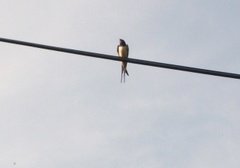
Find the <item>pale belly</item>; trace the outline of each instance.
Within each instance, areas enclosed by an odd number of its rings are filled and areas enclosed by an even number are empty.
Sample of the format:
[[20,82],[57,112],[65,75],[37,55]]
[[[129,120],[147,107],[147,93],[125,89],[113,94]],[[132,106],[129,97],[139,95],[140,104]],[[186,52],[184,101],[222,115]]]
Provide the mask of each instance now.
[[120,46],[119,49],[119,56],[122,57],[128,57],[128,54],[127,47],[123,46]]

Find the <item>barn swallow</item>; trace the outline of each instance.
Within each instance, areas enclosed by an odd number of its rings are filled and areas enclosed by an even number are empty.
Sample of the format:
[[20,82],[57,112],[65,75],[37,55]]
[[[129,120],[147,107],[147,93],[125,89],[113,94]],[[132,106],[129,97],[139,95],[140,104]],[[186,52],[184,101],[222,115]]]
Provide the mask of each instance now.
[[[119,57],[126,58],[128,58],[129,51],[129,47],[128,46],[123,39],[120,39],[119,41],[120,43],[117,48],[117,50]],[[122,81],[122,75],[123,77],[123,82],[125,82],[125,74],[127,74],[129,76],[127,69],[127,62],[123,61],[122,60],[121,71],[121,83]]]

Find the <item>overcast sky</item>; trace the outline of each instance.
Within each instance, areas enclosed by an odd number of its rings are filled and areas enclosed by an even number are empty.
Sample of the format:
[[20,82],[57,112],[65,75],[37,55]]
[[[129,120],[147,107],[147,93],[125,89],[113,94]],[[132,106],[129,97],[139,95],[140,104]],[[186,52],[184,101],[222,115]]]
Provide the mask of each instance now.
[[[120,62],[63,53],[4,43],[0,43],[0,167],[5,168],[17,167],[22,168],[41,168],[45,167],[56,168],[172,168],[176,167],[193,168],[235,168],[240,166],[240,80],[191,73],[132,64],[128,64],[128,71],[130,76],[126,78],[126,84],[120,84]],[[120,38],[124,39],[131,49],[129,57],[153,61],[222,71],[240,74],[240,0],[153,0],[144,1],[134,0],[91,0],[87,1],[77,0],[0,0],[0,37],[105,54],[117,55],[116,49]]]

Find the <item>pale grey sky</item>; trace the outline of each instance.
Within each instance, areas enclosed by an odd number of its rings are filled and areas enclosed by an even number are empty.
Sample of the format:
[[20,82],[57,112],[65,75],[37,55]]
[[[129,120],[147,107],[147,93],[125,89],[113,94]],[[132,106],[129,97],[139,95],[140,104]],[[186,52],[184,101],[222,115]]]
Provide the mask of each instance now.
[[[128,64],[128,71],[130,76],[126,78],[126,84],[120,84],[120,62],[92,58],[9,44],[0,42],[0,160],[0,167],[9,168],[14,166],[20,168],[40,168],[44,167],[59,168],[69,167],[74,168],[84,167],[89,168],[97,167],[102,168],[169,168],[177,167],[193,168],[235,168],[240,166],[240,112],[240,93],[239,80],[216,77],[138,65]],[[98,1],[64,0],[27,0],[23,1],[11,0],[1,0],[0,5],[0,37],[113,55],[117,55],[116,49],[120,37],[124,39],[130,47],[130,57],[135,58],[236,73],[240,73],[240,19],[240,2],[236,0],[225,1],[221,0],[194,0],[190,1],[182,0],[175,0],[123,1],[102,0]]]

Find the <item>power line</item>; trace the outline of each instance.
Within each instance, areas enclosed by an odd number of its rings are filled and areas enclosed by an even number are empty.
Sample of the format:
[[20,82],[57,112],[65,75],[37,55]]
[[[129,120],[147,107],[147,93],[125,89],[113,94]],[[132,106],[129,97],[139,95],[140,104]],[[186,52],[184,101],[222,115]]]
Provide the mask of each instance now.
[[231,73],[218,71],[203,69],[191,67],[177,65],[164,63],[150,61],[137,59],[129,58],[123,58],[111,55],[102,54],[84,51],[77,50],[65,48],[58,47],[45,45],[15,40],[10,39],[0,38],[0,41],[8,43],[11,43],[21,45],[38,48],[45,49],[62,52],[74,54],[87,56],[92,57],[117,61],[125,61],[131,63],[137,64],[150,66],[164,68],[176,70],[185,71],[190,72],[203,74],[216,76],[225,77],[229,78],[240,79],[240,74]]

